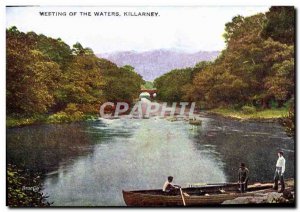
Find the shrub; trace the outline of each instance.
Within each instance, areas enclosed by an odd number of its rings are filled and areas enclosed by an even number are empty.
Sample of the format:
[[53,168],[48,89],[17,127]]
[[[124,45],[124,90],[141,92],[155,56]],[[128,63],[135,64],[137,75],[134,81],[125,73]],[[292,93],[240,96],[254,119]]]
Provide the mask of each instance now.
[[83,116],[84,116],[83,112],[79,111],[74,112],[73,114],[69,115],[69,121],[78,121],[82,120]]
[[245,114],[251,114],[256,113],[256,108],[253,106],[246,106],[248,105],[244,106],[240,109],[242,109],[242,113]]
[[283,119],[282,122],[282,123],[285,127],[286,131],[289,136],[294,136],[295,134],[295,108],[293,103],[291,103],[291,106],[290,104],[289,109],[288,116]]
[[42,192],[42,179],[40,176],[41,173],[34,173],[27,170],[21,169],[14,165],[8,164],[7,167],[7,203],[9,207],[49,207],[52,203],[47,202],[47,197]]
[[56,123],[67,122],[69,121],[69,119],[68,115],[64,112],[59,112],[57,113],[56,113],[52,115],[49,116],[48,121],[48,122],[52,123]]
[[79,111],[81,111],[85,114],[97,114],[99,113],[100,103],[98,104],[81,104],[77,105]]
[[66,113],[69,115],[71,115],[78,111],[77,105],[73,103],[69,103],[68,105],[67,103],[67,106],[64,111]]
[[48,122],[53,123],[59,123],[68,122],[79,121],[83,119],[84,117],[84,113],[78,110],[77,105],[73,103],[69,103],[71,104],[68,104],[64,111],[58,112],[50,116],[49,115]]

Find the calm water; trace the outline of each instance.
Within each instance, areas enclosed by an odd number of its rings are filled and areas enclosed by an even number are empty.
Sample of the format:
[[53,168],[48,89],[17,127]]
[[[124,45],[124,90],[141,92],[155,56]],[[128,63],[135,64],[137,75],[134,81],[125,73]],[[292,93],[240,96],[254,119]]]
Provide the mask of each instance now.
[[44,182],[44,192],[50,196],[48,201],[54,201],[54,206],[117,206],[124,205],[121,190],[146,189],[161,188],[168,175],[174,175],[174,183],[184,186],[190,183],[237,181],[237,170],[240,162],[245,162],[250,170],[250,177],[252,181],[270,181],[273,177],[274,167],[277,159],[276,152],[280,149],[284,150],[286,161],[286,177],[294,177],[294,142],[292,138],[287,137],[282,127],[275,123],[259,123],[234,121],[217,117],[210,117],[202,116],[203,126],[192,126],[183,121],[170,122],[164,119],[155,118],[147,119],[121,119],[54,125],[41,125],[10,129],[7,130],[7,154],[8,162],[13,162],[37,171],[44,171],[46,175]]

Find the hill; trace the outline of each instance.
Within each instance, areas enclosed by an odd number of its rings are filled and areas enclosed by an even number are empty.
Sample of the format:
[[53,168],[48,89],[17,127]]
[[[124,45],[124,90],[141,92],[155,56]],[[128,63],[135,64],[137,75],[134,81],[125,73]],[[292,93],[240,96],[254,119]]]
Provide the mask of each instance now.
[[182,52],[174,50],[169,50],[159,49],[157,50],[147,51],[145,52],[127,51],[109,53],[99,54],[95,54],[101,58],[105,58],[115,63],[119,66],[123,66],[129,64],[134,67],[137,72],[142,75],[144,79],[149,81],[153,80],[159,76],[163,75],[165,73],[177,68],[193,67],[197,63],[204,60],[209,61],[213,60],[219,55],[219,51],[201,51],[193,53]]

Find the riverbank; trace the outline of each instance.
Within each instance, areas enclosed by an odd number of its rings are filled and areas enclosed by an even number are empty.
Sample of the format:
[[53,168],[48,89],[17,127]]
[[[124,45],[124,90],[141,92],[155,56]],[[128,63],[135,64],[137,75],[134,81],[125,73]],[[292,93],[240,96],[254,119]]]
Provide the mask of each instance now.
[[249,196],[239,197],[232,200],[227,200],[222,203],[224,205],[239,205],[252,204],[250,205],[257,204],[265,204],[263,205],[270,204],[280,204],[285,206],[289,206],[293,207],[295,204],[295,188],[294,179],[287,179],[285,182],[286,188],[284,192],[280,193],[277,192],[272,189],[269,189],[269,190],[256,193],[251,196]]
[[[97,118],[97,114],[85,114],[81,112],[77,111],[71,114],[63,112],[60,112],[53,114],[38,115],[30,117],[12,117],[10,116],[6,118],[6,127],[10,128],[13,127],[19,127],[28,125],[39,124],[52,124],[67,123],[80,121],[93,120]],[[245,114],[244,111],[225,108],[217,108],[206,111],[207,115],[208,114],[218,115],[227,118],[237,119],[243,121],[253,121],[274,122],[282,119],[288,117],[288,110],[284,108],[278,109],[270,109],[259,111],[249,114]]]
[[[266,152],[275,153],[280,149],[284,149],[287,160],[286,165],[286,178],[294,178],[294,145],[293,138],[288,138],[285,134],[283,128],[276,123],[241,123],[228,119],[215,116],[207,116],[199,114],[203,127],[195,128],[182,121],[172,122],[159,118],[141,119],[120,119],[97,121],[78,122],[70,124],[45,124],[11,128],[7,130],[7,151],[8,161],[19,166],[23,164],[32,169],[47,171],[44,181],[43,193],[47,194],[49,202],[54,202],[53,206],[116,206],[125,206],[120,188],[130,188],[134,185],[140,188],[145,188],[151,184],[151,188],[160,188],[162,182],[160,176],[163,171],[170,168],[169,163],[173,157],[170,173],[175,173],[176,182],[182,186],[199,182],[194,170],[203,170],[201,176],[201,182],[211,183],[216,182],[232,182],[236,181],[237,161],[244,161],[251,169],[251,181],[270,182],[274,173],[267,167],[274,167],[274,154],[265,154]],[[143,175],[145,167],[151,167],[147,175]],[[245,149],[251,153],[252,157],[245,157]],[[264,155],[263,160],[252,160]],[[178,172],[181,167],[185,167],[184,172]],[[125,173],[126,180],[124,180],[124,170],[132,170]],[[110,187],[104,186],[109,179]],[[121,167],[119,161],[124,161]],[[111,167],[115,167],[112,174]],[[137,180],[138,175],[141,179]]]
[[89,114],[71,115],[66,114],[62,112],[58,113],[49,115],[41,115],[30,117],[7,117],[6,120],[6,126],[7,128],[18,127],[37,124],[52,124],[67,123],[80,121],[93,120],[98,116]]
[[207,111],[208,115],[209,114],[219,115],[228,118],[237,119],[243,121],[255,121],[274,122],[287,117],[288,115],[288,109],[286,108],[267,109],[265,110],[255,111],[248,113],[244,111],[227,108],[215,108],[217,109],[212,109]]

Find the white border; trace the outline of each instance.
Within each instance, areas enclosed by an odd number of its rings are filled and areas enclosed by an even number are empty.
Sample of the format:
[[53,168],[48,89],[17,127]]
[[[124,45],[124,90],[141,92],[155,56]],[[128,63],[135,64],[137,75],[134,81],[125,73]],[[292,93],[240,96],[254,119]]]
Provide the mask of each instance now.
[[181,6],[185,6],[189,5],[194,6],[198,5],[199,6],[221,6],[225,5],[232,6],[254,6],[275,5],[295,5],[297,1],[295,0],[263,0],[265,1],[257,0],[246,0],[242,1],[238,0],[226,0],[228,1],[212,0],[209,1],[205,0],[191,0],[187,1],[183,0],[128,0],[124,1],[120,0],[84,0],[86,1],[78,0],[3,0],[4,4],[9,5],[15,4],[24,5],[24,4],[31,5],[88,5],[88,6],[92,5],[99,6],[103,5],[112,6],[160,6],[164,5]]

